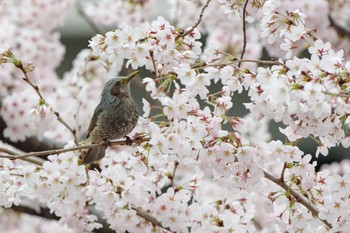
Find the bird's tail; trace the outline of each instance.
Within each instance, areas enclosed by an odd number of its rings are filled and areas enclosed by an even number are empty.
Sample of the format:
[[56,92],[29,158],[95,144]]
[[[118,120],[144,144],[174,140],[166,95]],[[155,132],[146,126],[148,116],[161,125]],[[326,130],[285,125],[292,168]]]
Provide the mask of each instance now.
[[105,151],[106,147],[103,145],[99,146],[97,146],[89,149],[85,155],[82,162],[84,163],[82,164],[88,164],[101,159],[105,156]]

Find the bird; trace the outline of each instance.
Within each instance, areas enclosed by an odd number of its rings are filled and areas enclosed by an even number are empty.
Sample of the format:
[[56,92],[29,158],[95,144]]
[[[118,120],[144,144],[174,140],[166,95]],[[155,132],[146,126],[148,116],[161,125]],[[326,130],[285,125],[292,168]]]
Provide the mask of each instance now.
[[95,144],[105,142],[104,144],[90,148],[83,157],[82,162],[84,164],[89,164],[102,159],[105,155],[105,151],[108,141],[112,139],[119,139],[125,137],[128,145],[132,144],[131,139],[127,136],[135,127],[139,118],[138,106],[131,96],[129,82],[138,74],[138,70],[125,77],[118,77],[110,79],[105,85],[101,93],[100,102],[95,109],[88,128],[86,139],[86,141]]

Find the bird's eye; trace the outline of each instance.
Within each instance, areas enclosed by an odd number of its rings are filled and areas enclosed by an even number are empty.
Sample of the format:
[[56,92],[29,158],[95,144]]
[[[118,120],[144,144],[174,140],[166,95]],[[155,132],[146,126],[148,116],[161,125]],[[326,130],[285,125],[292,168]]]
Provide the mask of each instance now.
[[115,84],[115,86],[120,86],[120,81],[117,81]]

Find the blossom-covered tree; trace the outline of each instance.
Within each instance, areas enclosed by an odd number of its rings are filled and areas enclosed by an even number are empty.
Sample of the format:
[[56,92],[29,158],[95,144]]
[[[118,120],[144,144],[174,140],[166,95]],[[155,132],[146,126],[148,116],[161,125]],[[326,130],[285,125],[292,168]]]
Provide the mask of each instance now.
[[[350,145],[349,124],[350,120],[350,2],[346,0],[295,1],[277,0],[167,0],[169,11],[157,10],[158,0],[106,0],[102,1],[46,0],[30,0],[14,1],[4,0],[0,6],[0,131],[0,230],[12,232],[272,232],[350,232],[350,206],[349,165],[347,161],[318,169],[310,154],[305,154],[298,146],[301,141],[311,137],[318,145],[315,156],[327,156],[328,149],[342,145],[347,149]],[[94,166],[81,164],[81,155],[84,150],[101,144],[89,144],[82,140],[102,89],[108,79],[132,70],[141,70],[141,87],[149,93],[141,102],[143,110],[136,127],[129,135],[134,140],[131,147],[124,140],[109,141],[105,157]],[[81,14],[96,31],[89,42],[89,47],[77,54],[72,68],[61,77],[55,71],[63,59],[64,51],[57,28],[62,25],[66,14],[72,7],[78,7]],[[244,105],[250,113],[243,118],[232,114],[233,102],[244,90],[251,99]],[[269,121],[280,122],[285,141],[273,140],[268,130]],[[101,26],[114,26],[112,31],[102,31]],[[214,84],[220,91],[212,91]]]

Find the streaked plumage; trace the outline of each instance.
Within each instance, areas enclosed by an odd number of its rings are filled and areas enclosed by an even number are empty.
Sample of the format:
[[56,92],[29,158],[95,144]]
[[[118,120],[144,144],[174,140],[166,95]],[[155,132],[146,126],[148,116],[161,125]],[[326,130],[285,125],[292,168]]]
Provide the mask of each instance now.
[[[88,130],[87,140],[94,144],[113,139],[118,139],[124,137],[133,130],[137,122],[139,114],[137,105],[130,95],[128,84],[131,79],[138,73],[136,71],[125,78],[113,78],[107,82],[101,94],[101,99],[93,114]],[[84,164],[90,163],[102,159],[105,155],[105,145],[101,146],[98,146],[88,150],[83,159]]]

